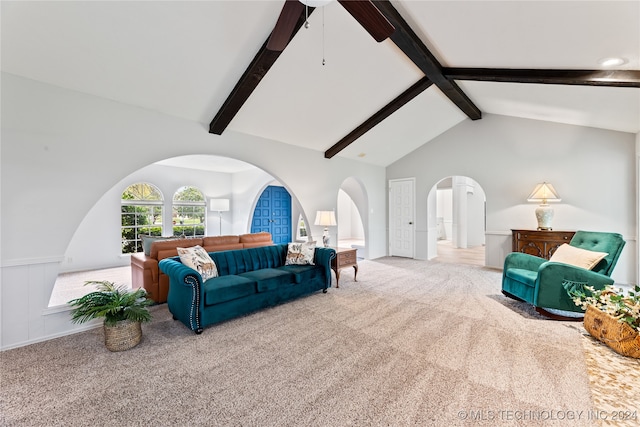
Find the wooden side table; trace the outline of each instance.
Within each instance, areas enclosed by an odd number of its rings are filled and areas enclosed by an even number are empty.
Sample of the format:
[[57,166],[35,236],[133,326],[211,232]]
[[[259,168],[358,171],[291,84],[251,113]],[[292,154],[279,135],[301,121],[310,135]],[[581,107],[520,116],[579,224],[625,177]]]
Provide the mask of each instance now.
[[357,281],[357,274],[358,270],[356,250],[355,248],[342,248],[332,247],[336,252],[336,256],[331,263],[331,267],[334,271],[336,276],[336,288],[339,288],[340,269],[350,267],[352,266],[354,269],[354,281]]
[[569,243],[576,231],[562,231],[540,230],[520,230],[512,229],[512,251],[525,253],[547,259],[551,257],[557,248],[564,243]]

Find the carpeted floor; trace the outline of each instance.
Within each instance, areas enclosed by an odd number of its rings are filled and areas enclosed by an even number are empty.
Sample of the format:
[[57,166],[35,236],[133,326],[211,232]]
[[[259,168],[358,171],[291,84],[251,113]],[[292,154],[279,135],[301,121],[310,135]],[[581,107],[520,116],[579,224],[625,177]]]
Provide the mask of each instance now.
[[356,283],[347,271],[341,277],[341,286],[209,328],[199,337],[171,317],[165,304],[153,307],[153,323],[143,325],[144,341],[134,349],[114,354],[104,348],[101,328],[1,353],[0,425],[7,426],[439,426],[478,425],[541,426],[637,425],[633,423],[611,424],[601,416],[620,409],[640,410],[633,391],[625,393],[629,401],[603,402],[592,390],[599,388],[587,371],[602,360],[578,323],[548,321],[500,294],[500,272],[488,268],[395,258],[361,261]]

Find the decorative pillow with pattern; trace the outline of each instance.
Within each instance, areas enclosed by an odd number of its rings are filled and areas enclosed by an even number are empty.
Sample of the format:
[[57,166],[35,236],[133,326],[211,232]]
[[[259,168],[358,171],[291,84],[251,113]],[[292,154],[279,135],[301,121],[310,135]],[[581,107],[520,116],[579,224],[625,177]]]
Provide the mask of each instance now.
[[596,266],[602,259],[608,255],[607,253],[587,250],[575,247],[565,243],[558,247],[549,260],[553,262],[558,262],[572,265],[584,268],[590,270]]
[[285,263],[285,265],[314,265],[313,261],[315,252],[316,242],[307,242],[301,243],[297,242],[293,242],[288,244],[288,251]]
[[198,245],[187,248],[177,248],[178,254],[182,263],[183,264],[192,268],[198,271],[202,277],[203,281],[205,281],[211,278],[218,276],[217,266],[216,265],[204,248]]

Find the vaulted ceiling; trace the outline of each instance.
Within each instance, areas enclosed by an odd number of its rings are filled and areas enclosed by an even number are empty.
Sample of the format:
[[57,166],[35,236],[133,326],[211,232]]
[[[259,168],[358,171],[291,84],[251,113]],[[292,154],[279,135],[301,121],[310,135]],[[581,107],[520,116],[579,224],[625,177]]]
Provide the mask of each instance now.
[[[282,52],[275,55],[264,46],[277,22],[285,0],[264,1],[84,2],[1,2],[2,71],[202,123],[204,132],[212,131],[211,144],[219,143],[227,132],[249,134],[309,148],[326,157],[341,156],[385,167],[464,120],[481,120],[482,114],[498,114],[637,133],[640,128],[640,1],[374,1],[397,29],[392,36],[378,44],[337,1],[316,10],[309,15],[309,28],[301,28]],[[255,80],[244,102],[229,110],[239,87],[244,91],[243,74]],[[603,58],[622,57],[623,63],[612,70],[601,64]],[[274,56],[266,66],[251,67],[264,56]],[[216,127],[216,120],[231,109],[233,114]]]

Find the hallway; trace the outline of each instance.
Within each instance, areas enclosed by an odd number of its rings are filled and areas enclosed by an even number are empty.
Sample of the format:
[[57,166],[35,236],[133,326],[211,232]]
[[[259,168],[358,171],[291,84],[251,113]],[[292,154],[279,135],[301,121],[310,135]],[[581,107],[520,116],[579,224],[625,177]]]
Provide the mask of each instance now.
[[483,245],[465,249],[458,248],[454,248],[450,240],[438,240],[437,257],[432,260],[439,262],[455,263],[484,266],[485,264],[485,246]]

